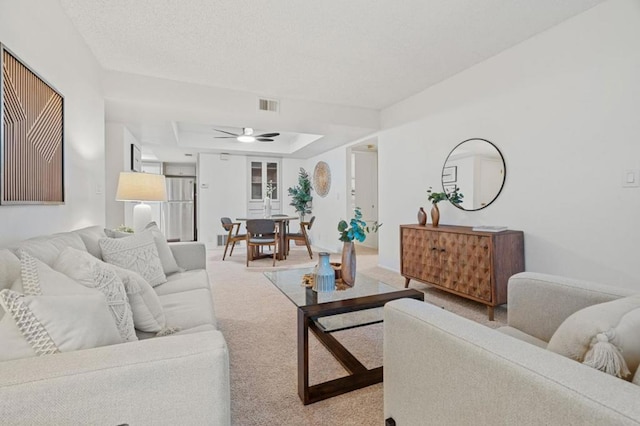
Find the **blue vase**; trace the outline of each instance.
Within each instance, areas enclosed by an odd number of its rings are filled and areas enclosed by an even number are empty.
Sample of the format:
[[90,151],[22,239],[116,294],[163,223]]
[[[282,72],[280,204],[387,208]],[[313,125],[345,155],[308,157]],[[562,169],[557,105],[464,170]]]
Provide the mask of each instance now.
[[317,292],[329,292],[335,290],[335,273],[333,268],[330,263],[330,255],[326,252],[322,252],[318,254],[319,256],[319,262],[315,273],[313,290]]

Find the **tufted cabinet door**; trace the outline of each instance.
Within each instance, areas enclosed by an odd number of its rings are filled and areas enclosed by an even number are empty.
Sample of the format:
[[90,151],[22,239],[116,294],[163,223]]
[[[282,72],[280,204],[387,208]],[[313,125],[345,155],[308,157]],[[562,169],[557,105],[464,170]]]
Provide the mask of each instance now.
[[451,290],[490,302],[492,298],[491,265],[491,238],[486,236],[448,233],[440,233],[439,244],[441,248],[441,255],[442,269],[440,285]]

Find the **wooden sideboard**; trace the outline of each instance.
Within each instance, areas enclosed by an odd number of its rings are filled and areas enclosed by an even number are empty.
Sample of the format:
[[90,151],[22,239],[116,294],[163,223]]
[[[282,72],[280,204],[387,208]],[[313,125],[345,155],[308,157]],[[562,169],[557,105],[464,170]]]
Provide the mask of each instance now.
[[443,290],[487,305],[489,320],[494,320],[494,307],[507,302],[507,285],[509,277],[516,273],[524,271],[524,236],[522,231],[508,230],[495,233],[473,231],[471,227],[443,225],[438,226],[400,225],[401,259],[401,273],[405,278],[405,288],[409,285],[411,279],[433,285]]

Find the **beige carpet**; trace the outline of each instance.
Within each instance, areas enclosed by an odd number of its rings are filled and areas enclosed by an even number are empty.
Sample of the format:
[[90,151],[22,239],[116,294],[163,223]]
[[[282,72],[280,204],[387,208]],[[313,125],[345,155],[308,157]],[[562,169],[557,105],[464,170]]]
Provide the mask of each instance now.
[[[251,262],[249,268],[245,268],[245,250],[237,247],[233,255],[222,262],[222,249],[208,251],[208,268],[211,278],[218,326],[225,336],[230,351],[232,424],[237,425],[383,425],[383,383],[306,406],[302,404],[297,394],[297,366],[296,307],[263,275],[263,271],[272,270],[270,258]],[[425,292],[425,300],[429,302],[491,327],[502,326],[506,321],[506,307],[496,309],[495,322],[488,322],[484,305],[462,299],[425,285],[412,282],[411,287]],[[371,368],[382,364],[382,341],[383,323],[340,332],[333,334],[367,366]],[[343,376],[347,374],[314,337],[310,334],[310,375],[312,384]],[[400,288],[404,287],[404,278],[396,273],[377,267],[377,253],[358,247],[356,268],[359,272]],[[305,247],[293,247],[288,260],[277,262],[276,269],[311,266],[317,262],[317,255],[310,261]],[[334,254],[331,261],[339,261],[339,254]]]

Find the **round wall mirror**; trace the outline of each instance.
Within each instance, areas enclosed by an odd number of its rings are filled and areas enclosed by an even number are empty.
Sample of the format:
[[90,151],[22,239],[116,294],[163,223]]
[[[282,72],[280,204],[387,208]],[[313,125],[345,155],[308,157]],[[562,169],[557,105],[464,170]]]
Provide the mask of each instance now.
[[461,202],[453,205],[463,210],[472,211],[483,209],[492,203],[499,195],[504,185],[506,174],[506,168],[503,156],[497,147],[492,143],[483,139],[474,138],[463,141],[454,148],[446,159],[442,173],[443,192],[449,194],[457,189],[459,194],[463,195]]

